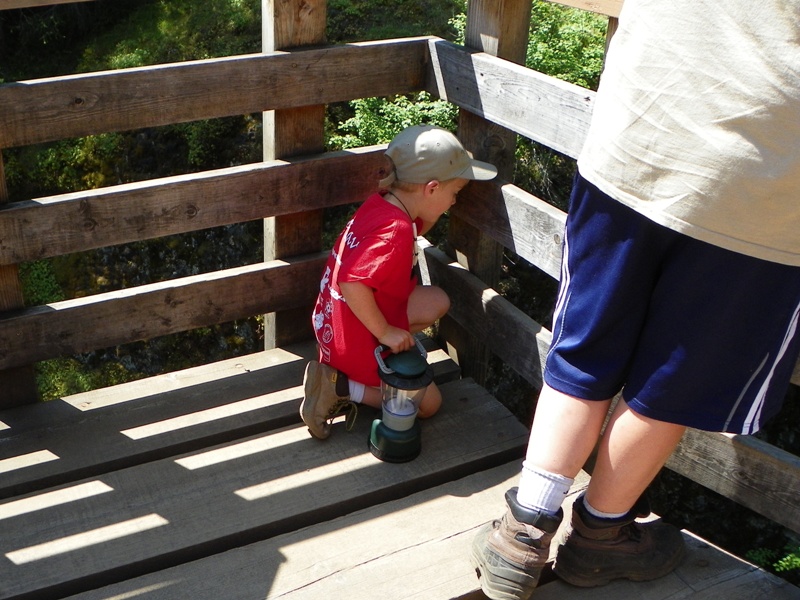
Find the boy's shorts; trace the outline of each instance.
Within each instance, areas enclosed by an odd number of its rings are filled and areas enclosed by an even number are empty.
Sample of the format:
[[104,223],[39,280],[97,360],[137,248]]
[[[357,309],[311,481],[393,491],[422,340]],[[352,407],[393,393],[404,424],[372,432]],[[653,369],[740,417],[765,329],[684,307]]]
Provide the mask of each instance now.
[[607,400],[622,390],[625,401],[636,412],[654,419],[712,431],[752,433],[780,409],[800,348],[798,317],[800,310],[800,268],[752,258],[689,237],[659,225],[609,197],[577,175],[565,232],[561,281],[554,317],[553,342],[546,361],[544,380],[551,388],[587,400]]

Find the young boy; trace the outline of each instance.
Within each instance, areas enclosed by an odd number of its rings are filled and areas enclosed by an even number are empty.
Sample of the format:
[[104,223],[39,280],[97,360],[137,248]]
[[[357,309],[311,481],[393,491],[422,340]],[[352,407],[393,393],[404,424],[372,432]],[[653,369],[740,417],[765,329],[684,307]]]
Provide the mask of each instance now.
[[[337,238],[324,271],[312,320],[319,347],[319,360],[307,364],[304,380],[304,396],[299,413],[313,436],[325,440],[330,434],[330,420],[353,403],[362,403],[377,408],[381,406],[380,384],[374,352],[377,345],[385,345],[394,353],[407,350],[415,344],[413,334],[429,326],[448,311],[450,303],[445,292],[438,287],[419,285],[412,271],[417,259],[416,237],[428,231],[445,211],[455,203],[457,194],[471,180],[491,180],[497,172],[494,166],[473,159],[452,133],[434,126],[419,125],[406,128],[391,141],[386,152],[392,171],[378,184],[382,190],[367,199]],[[440,407],[442,395],[434,383],[427,388],[418,410],[421,418],[432,416]]]

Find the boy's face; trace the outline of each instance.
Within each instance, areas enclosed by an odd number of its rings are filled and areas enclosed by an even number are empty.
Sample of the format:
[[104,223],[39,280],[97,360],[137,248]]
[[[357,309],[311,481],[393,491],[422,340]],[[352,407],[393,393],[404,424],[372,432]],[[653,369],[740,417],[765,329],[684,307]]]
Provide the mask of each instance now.
[[429,182],[426,186],[426,199],[422,207],[420,217],[427,221],[434,221],[437,219],[456,202],[457,194],[469,183],[468,179],[457,178],[443,182],[435,181]]

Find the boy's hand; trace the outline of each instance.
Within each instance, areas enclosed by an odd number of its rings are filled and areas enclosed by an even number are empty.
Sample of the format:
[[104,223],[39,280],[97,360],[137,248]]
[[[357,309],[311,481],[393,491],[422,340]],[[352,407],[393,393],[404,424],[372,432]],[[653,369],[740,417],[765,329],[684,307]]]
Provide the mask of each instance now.
[[391,326],[389,326],[385,334],[379,338],[379,342],[383,345],[389,347],[393,353],[401,352],[410,349],[415,343],[414,338],[411,333],[403,329]]

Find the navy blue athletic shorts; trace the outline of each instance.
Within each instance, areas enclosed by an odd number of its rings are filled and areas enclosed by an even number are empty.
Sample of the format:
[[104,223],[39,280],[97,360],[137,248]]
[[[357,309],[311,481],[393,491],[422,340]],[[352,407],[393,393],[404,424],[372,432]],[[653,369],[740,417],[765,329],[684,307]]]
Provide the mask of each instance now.
[[780,409],[799,352],[800,268],[757,259],[702,242],[659,225],[609,197],[578,175],[573,189],[564,240],[561,282],[553,322],[553,343],[547,357],[544,378],[547,384],[558,391],[587,400],[607,400],[622,390],[622,396],[634,411],[650,418],[711,431],[752,433]]

